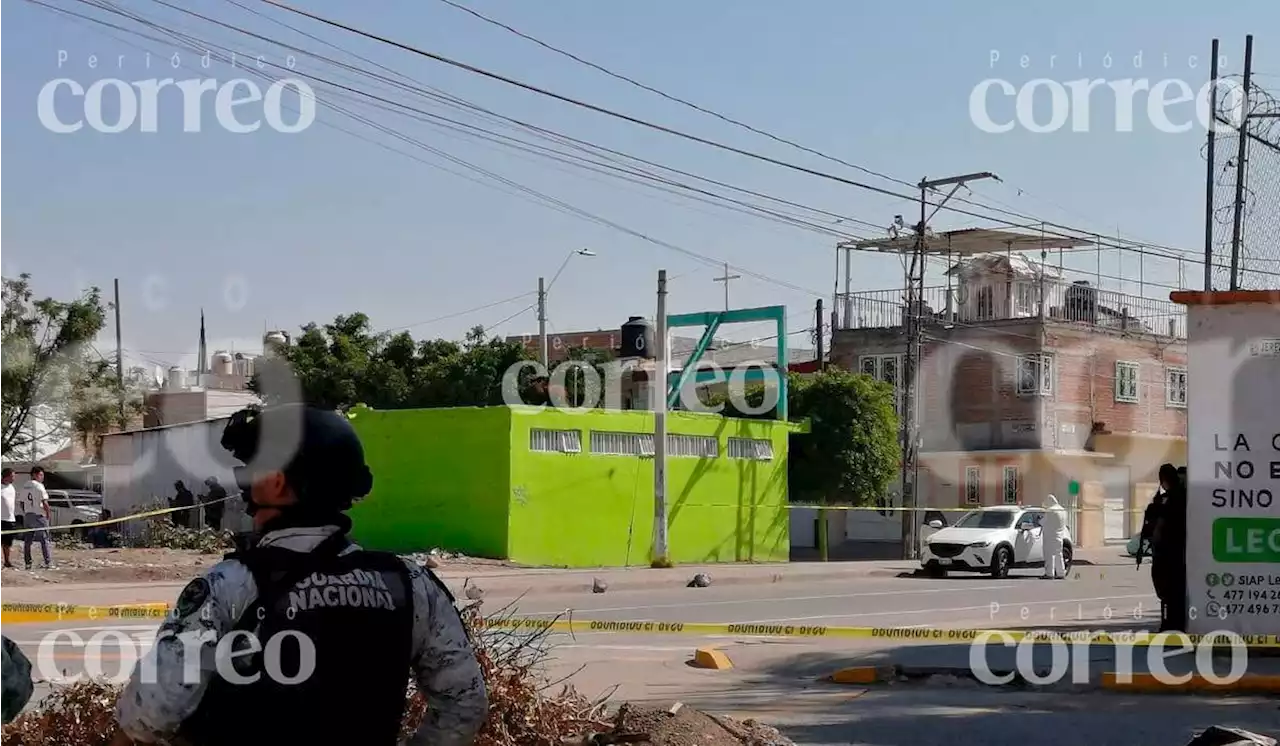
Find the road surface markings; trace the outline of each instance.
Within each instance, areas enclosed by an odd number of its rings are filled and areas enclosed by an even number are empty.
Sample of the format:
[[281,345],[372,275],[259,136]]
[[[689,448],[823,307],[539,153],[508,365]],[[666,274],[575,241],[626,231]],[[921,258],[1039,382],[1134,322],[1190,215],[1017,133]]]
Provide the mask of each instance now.
[[[929,613],[937,613],[942,614],[956,612],[981,610],[990,612],[991,604],[973,606],[868,612],[790,617],[752,620],[748,622],[740,622],[749,624],[815,620],[824,619],[836,619],[902,615],[913,615]],[[1087,602],[1138,599],[1156,599],[1153,594],[1131,595],[1071,599],[1060,599],[1037,601],[1012,601],[1004,603],[997,602],[1001,608],[1006,606],[1016,609],[1025,606],[1057,604],[1079,604]],[[1132,615],[1118,614],[1121,618]],[[1071,621],[1069,618],[1057,621]]]

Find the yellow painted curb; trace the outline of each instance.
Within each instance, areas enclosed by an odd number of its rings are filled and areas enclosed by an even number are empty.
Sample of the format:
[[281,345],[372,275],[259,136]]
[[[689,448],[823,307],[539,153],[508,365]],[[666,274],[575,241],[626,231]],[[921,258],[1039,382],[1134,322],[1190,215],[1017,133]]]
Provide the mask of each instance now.
[[696,649],[693,660],[694,667],[715,670],[725,670],[733,668],[733,665],[725,653],[715,648],[707,647]]
[[879,681],[878,671],[875,667],[867,666],[842,668],[830,675],[829,680],[835,683],[844,684],[873,684]]
[[1109,672],[1103,674],[1101,684],[1104,689],[1116,691],[1143,692],[1184,692],[1189,691],[1271,693],[1280,693],[1280,675],[1246,675],[1235,681],[1228,683],[1222,683],[1211,681],[1200,675],[1193,675],[1185,681],[1173,682],[1162,682],[1152,673],[1132,673],[1123,681],[1118,673]]

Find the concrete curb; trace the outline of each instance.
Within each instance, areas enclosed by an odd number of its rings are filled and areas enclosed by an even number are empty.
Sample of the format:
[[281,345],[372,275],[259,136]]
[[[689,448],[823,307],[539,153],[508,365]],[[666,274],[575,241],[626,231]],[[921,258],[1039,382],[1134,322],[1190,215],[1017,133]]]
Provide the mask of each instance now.
[[1008,683],[992,684],[982,681],[968,667],[948,666],[907,666],[891,664],[882,666],[858,666],[841,668],[820,679],[831,683],[855,685],[912,683],[951,686],[961,682],[976,687],[1050,692],[1103,690],[1127,693],[1164,694],[1186,693],[1227,694],[1280,694],[1280,675],[1246,674],[1238,680],[1228,683],[1215,682],[1194,674],[1186,682],[1174,683],[1161,682],[1151,673],[1133,673],[1124,678],[1113,672],[1104,672],[1098,681],[1078,683],[1071,680],[1042,684],[1028,681],[1016,671],[992,670],[993,675],[1000,678],[1011,677]]

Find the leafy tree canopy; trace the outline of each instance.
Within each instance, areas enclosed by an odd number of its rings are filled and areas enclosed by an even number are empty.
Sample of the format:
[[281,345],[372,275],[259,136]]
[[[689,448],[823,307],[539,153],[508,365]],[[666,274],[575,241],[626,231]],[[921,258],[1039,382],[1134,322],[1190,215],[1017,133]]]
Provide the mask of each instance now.
[[[814,375],[789,374],[788,414],[794,420],[810,419],[810,433],[792,435],[790,441],[789,487],[792,499],[799,503],[872,505],[878,501],[891,481],[898,476],[901,462],[900,432],[892,387],[864,375],[833,368]],[[725,416],[773,419],[776,411],[748,415],[737,410],[725,395],[715,395],[709,403],[725,405]],[[758,409],[764,401],[765,389],[757,385],[748,388],[744,395],[748,406]]]
[[[362,403],[375,409],[387,409],[498,405],[503,403],[503,377],[510,368],[532,358],[522,344],[486,337],[483,327],[473,327],[462,342],[440,339],[415,341],[408,332],[389,333],[373,331],[369,318],[363,312],[339,316],[327,325],[308,324],[284,352],[283,361],[296,380],[302,400],[314,405],[343,409]],[[286,374],[279,364],[264,363],[263,368],[254,378],[250,386],[269,403],[289,397],[287,385],[273,385],[273,377]],[[522,391],[528,392],[534,368],[526,368],[519,379]],[[528,394],[523,401],[536,403]]]
[[5,457],[32,457],[31,449],[36,445],[60,445],[73,435],[92,448],[112,427],[122,427],[141,410],[143,401],[141,383],[131,378],[125,381],[122,392],[114,365],[94,349],[93,341],[105,326],[109,305],[103,303],[99,288],[90,288],[74,300],[36,299],[29,274],[22,274],[17,279],[3,278],[3,317],[0,323],[3,364],[0,391],[3,400],[1,448]]

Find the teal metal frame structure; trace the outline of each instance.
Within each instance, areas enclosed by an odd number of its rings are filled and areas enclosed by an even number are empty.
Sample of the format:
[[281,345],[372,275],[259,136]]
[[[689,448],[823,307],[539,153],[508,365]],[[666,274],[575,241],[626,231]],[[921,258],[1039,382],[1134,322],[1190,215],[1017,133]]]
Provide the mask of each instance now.
[[[680,391],[689,383],[691,376],[697,384],[715,382],[718,371],[698,370],[698,364],[722,325],[771,321],[775,322],[777,355],[776,372],[778,377],[779,397],[777,408],[778,419],[786,421],[788,417],[788,378],[786,313],[785,306],[770,306],[745,309],[737,309],[718,312],[702,312],[672,315],[667,315],[667,329],[701,326],[705,328],[697,345],[680,370],[668,374],[668,407],[674,409],[679,400]],[[751,383],[763,383],[767,381],[765,371],[757,367],[746,370],[745,381]]]

